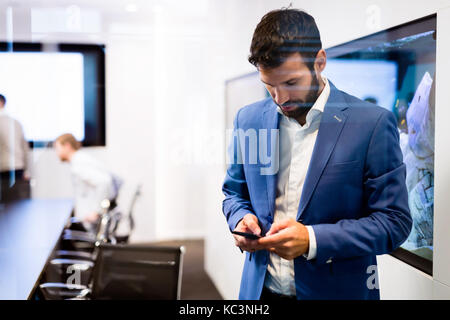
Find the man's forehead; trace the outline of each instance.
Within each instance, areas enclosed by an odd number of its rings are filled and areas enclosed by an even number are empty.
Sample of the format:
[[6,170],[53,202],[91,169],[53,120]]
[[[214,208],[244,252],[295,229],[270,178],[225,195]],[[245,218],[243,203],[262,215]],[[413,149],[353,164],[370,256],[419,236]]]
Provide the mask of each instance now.
[[304,72],[308,70],[308,68],[304,62],[304,59],[298,54],[294,54],[285,58],[284,62],[279,66],[270,68],[258,67],[258,71],[262,74],[273,75],[279,75],[277,76],[296,74],[294,73]]
[[298,53],[294,53],[288,56],[283,59],[284,63],[297,63],[304,64],[305,62],[304,58],[297,52]]
[[292,78],[296,78],[309,75],[309,70],[307,67],[295,66],[281,66],[277,68],[267,69],[259,69],[260,78],[265,82],[264,80],[275,79],[278,81],[287,81]]

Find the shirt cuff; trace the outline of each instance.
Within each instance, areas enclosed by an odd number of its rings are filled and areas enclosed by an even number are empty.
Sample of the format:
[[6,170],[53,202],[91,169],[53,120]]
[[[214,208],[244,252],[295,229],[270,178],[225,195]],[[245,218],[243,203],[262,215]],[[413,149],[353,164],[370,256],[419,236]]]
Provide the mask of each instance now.
[[315,258],[316,256],[317,251],[317,247],[315,235],[314,231],[312,227],[313,226],[306,226],[309,236],[309,251],[303,255],[307,260],[311,260]]

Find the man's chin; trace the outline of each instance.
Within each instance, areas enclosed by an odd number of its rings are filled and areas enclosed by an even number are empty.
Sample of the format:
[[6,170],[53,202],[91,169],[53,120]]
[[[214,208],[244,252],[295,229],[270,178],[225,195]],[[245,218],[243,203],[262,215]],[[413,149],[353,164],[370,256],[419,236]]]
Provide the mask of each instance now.
[[289,117],[293,117],[295,114],[296,113],[292,111],[288,111],[281,109],[282,113],[286,116]]
[[296,118],[301,116],[309,111],[311,107],[294,107],[296,108],[289,109],[285,109],[281,108],[282,113],[287,117]]

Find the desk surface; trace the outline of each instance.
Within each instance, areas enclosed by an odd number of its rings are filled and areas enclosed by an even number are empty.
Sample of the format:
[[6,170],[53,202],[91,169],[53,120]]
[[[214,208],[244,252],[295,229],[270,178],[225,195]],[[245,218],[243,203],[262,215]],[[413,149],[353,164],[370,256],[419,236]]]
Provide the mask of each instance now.
[[56,200],[40,199],[30,199],[8,205],[0,211],[0,299],[27,299],[32,292],[46,263],[60,236],[70,216],[73,205],[72,200],[60,199]]

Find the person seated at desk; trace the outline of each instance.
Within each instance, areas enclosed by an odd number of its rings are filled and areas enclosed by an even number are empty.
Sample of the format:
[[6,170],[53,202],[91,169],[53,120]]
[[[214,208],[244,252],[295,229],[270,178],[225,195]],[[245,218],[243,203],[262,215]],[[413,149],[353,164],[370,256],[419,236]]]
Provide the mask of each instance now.
[[0,203],[5,203],[21,199],[25,199],[30,197],[30,187],[29,182],[30,178],[29,169],[29,148],[28,143],[25,139],[22,125],[15,119],[10,116],[5,109],[6,101],[6,97],[0,94],[0,190]]
[[70,164],[75,194],[75,217],[81,220],[85,228],[92,231],[99,219],[101,210],[100,204],[102,200],[107,199],[113,201],[117,196],[119,188],[121,183],[118,178],[106,169],[104,164],[89,155],[85,152],[81,150],[81,144],[71,133],[60,135],[55,141],[54,147],[59,159]]

